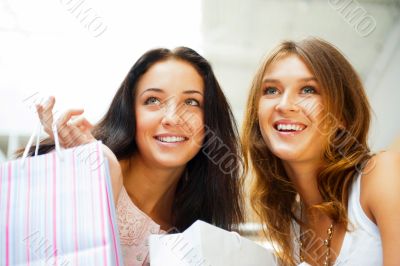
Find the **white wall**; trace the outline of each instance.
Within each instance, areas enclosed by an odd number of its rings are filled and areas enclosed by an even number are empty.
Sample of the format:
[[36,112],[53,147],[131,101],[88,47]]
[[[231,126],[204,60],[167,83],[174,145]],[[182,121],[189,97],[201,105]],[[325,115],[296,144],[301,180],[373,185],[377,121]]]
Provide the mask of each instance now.
[[387,38],[384,46],[380,55],[377,59],[374,66],[371,70],[370,74],[367,78],[366,84],[370,101],[374,112],[374,118],[370,138],[370,144],[373,150],[377,151],[388,148],[391,144],[395,142],[395,139],[400,137],[400,19],[392,28]]

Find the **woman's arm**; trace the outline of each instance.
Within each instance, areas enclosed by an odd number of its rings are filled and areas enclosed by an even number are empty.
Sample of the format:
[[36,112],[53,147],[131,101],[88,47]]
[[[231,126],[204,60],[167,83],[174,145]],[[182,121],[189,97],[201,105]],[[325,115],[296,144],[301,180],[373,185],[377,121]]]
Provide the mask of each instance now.
[[105,156],[108,160],[110,172],[112,189],[113,191],[114,204],[117,205],[119,194],[121,190],[123,185],[123,181],[121,168],[120,164],[115,155],[107,146],[103,144],[103,151]]
[[366,213],[378,225],[381,236],[383,252],[383,261],[385,266],[395,266],[400,265],[400,251],[399,247],[400,239],[400,153],[394,152],[383,152],[372,158],[367,167],[371,169],[362,177],[362,185],[361,204],[365,206]]

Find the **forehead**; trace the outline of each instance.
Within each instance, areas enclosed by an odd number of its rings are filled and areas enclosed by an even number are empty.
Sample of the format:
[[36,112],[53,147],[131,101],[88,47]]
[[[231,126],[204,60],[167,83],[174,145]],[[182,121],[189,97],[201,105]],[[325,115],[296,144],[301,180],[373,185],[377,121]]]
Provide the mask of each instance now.
[[310,77],[314,76],[310,70],[300,57],[296,55],[288,55],[281,58],[277,59],[268,66],[267,66],[263,76],[263,78],[273,78],[280,79],[288,77],[299,78]]
[[139,92],[149,88],[155,88],[162,89],[168,91],[174,92],[178,92],[181,90],[198,90],[203,93],[204,88],[203,79],[194,67],[189,63],[185,61],[173,59],[169,59],[165,61],[158,62],[151,66],[147,71],[140,79],[138,83],[137,90]]

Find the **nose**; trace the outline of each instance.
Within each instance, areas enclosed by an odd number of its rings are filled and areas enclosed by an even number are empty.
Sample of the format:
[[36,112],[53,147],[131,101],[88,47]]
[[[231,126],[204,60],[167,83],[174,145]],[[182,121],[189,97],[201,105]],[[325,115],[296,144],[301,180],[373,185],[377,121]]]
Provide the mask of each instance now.
[[178,105],[175,103],[171,102],[167,102],[163,108],[164,114],[163,112],[162,123],[164,125],[176,126],[182,124],[182,115],[184,111],[182,107],[183,106]]
[[298,105],[300,103],[299,100],[295,96],[288,93],[284,93],[280,99],[280,100],[276,106],[275,108],[277,111],[284,112],[298,112],[300,109]]

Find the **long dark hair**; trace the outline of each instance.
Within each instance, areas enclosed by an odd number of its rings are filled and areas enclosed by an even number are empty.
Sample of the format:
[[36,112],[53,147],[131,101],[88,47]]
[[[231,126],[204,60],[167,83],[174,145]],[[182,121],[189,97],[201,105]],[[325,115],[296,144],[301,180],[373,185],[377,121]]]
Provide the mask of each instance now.
[[[135,130],[136,120],[134,108],[136,87],[140,79],[150,67],[156,63],[170,59],[182,60],[192,65],[202,77],[205,86],[204,99],[204,117],[206,132],[202,147],[198,154],[187,164],[185,172],[186,178],[181,178],[177,186],[173,209],[174,225],[178,230],[184,230],[195,221],[199,219],[228,230],[237,229],[237,225],[243,220],[242,187],[240,181],[240,176],[242,168],[240,149],[237,128],[231,109],[225,97],[208,61],[192,49],[185,47],[179,47],[172,50],[162,48],[150,50],[140,57],[128,73],[114,97],[108,110],[104,116],[94,127],[92,131],[95,138],[101,141],[111,149],[119,160],[127,159],[138,152],[135,136]],[[39,154],[46,153],[54,148],[54,144],[49,138],[41,142]],[[31,154],[35,149],[31,148]]]

